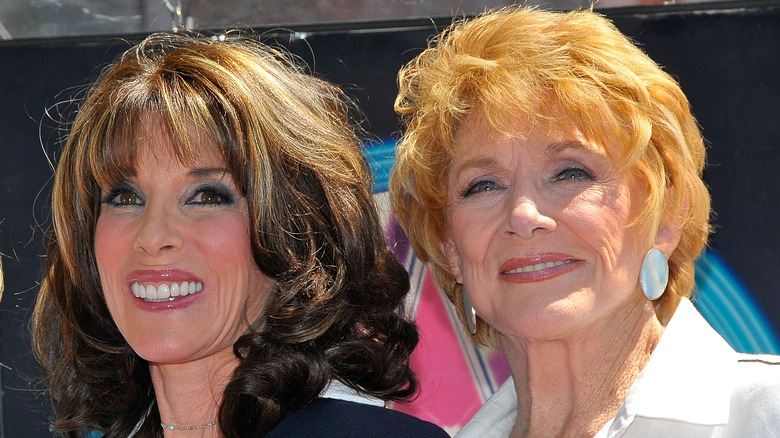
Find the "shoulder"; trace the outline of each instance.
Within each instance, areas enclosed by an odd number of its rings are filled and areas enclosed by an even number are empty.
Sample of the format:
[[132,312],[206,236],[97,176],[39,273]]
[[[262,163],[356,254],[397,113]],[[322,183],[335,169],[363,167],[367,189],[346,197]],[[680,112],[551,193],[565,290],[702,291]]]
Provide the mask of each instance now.
[[762,406],[764,411],[768,408],[775,408],[775,415],[780,418],[780,356],[764,354],[737,354],[737,362],[734,383],[734,390],[733,394],[734,402],[743,406]]
[[745,424],[747,428],[755,433],[750,436],[760,436],[761,430],[780,430],[780,356],[768,355],[756,355],[738,354],[731,404],[731,421]]
[[382,407],[334,399],[320,398],[310,405],[289,415],[269,433],[268,438],[300,437],[305,436],[314,438],[345,437],[378,438],[418,438],[430,437],[437,438],[449,438],[449,435],[437,426],[433,424],[403,413]]
[[749,398],[759,396],[767,396],[775,398],[780,398],[780,356],[770,355],[755,355],[738,353],[735,358],[736,364],[734,378],[734,395],[744,398]]

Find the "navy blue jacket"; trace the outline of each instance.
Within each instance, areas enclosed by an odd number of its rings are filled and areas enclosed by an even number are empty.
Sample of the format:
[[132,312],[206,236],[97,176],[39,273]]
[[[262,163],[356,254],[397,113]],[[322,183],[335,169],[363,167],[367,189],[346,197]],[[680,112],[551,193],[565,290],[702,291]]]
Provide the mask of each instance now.
[[448,434],[434,424],[403,413],[382,407],[334,399],[320,398],[310,405],[287,416],[268,434],[267,438],[410,438],[449,438]]

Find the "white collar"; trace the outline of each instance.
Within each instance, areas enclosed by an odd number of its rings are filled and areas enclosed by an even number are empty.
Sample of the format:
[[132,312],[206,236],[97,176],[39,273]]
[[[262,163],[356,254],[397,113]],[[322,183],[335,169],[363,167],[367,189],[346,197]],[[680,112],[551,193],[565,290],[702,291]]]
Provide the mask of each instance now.
[[731,384],[712,384],[727,381],[734,375],[736,363],[733,359],[735,352],[721,336],[715,332],[688,299],[682,299],[646,366],[634,382],[615,421],[629,420],[636,416],[672,420],[705,425],[727,424],[730,410]]
[[512,376],[510,376],[469,421],[454,437],[459,438],[504,437],[509,437],[517,416],[518,410],[518,404],[516,392]]
[[[713,385],[713,382],[722,382],[734,375],[734,350],[709,325],[688,299],[683,298],[666,328],[648,363],[632,385],[618,414],[597,436],[606,436],[607,429],[624,430],[637,416],[675,420],[705,425],[723,424],[728,422],[730,407],[731,385]],[[486,402],[483,406],[456,436],[457,438],[498,437],[509,437],[518,412],[517,396],[511,376]]]
[[322,398],[327,398],[353,402],[375,406],[383,407],[385,403],[382,399],[377,398],[355,390],[351,388],[336,379],[330,381],[328,385],[319,396]]

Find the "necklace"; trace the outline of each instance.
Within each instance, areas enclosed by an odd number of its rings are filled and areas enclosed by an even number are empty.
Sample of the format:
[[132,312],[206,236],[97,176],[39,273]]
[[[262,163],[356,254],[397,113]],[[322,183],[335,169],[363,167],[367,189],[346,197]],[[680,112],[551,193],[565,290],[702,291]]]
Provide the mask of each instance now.
[[214,426],[219,423],[216,419],[208,423],[199,425],[172,425],[174,424],[169,425],[162,422],[160,423],[163,429],[174,430],[195,430],[202,429]]

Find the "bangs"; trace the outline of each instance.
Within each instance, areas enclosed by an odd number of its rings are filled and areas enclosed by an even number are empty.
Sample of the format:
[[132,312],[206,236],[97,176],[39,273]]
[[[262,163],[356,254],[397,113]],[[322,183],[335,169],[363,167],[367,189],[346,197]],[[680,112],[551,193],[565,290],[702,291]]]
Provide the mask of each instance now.
[[237,131],[226,126],[224,105],[217,104],[217,99],[210,93],[198,89],[197,85],[176,74],[164,75],[160,74],[149,78],[139,77],[119,89],[111,97],[115,103],[107,106],[109,110],[101,122],[93,125],[96,135],[83,136],[88,139],[86,155],[88,168],[99,187],[104,188],[111,187],[135,176],[139,151],[144,147],[153,147],[152,153],[162,150],[173,155],[184,165],[191,165],[198,156],[206,151],[214,151],[222,156],[230,173],[243,193],[246,189],[243,180],[246,173],[243,163],[247,162],[237,145],[239,141],[233,133]]
[[[640,76],[643,69],[657,70],[657,66],[613,28],[597,32],[585,21],[564,32],[557,28],[551,17],[517,16],[517,20],[510,20],[495,30],[488,32],[467,28],[443,42],[443,46],[428,55],[433,66],[424,86],[432,87],[431,96],[440,102],[433,110],[440,106],[455,114],[456,129],[465,119],[461,116],[480,108],[492,128],[506,135],[521,138],[528,134],[516,131],[518,114],[522,114],[529,125],[542,130],[573,124],[590,143],[600,145],[620,170],[627,171],[637,164],[650,143],[652,131],[652,105],[646,81]],[[610,52],[610,44],[623,44],[631,63]],[[528,29],[537,17],[537,24],[545,32],[536,32]]]
[[[451,127],[431,131],[438,137],[437,143],[444,146],[451,157],[455,153],[453,140],[459,128],[465,124],[470,115],[477,113],[482,115],[492,129],[510,138],[526,139],[529,133],[517,130],[520,115],[531,129],[546,131],[575,126],[588,142],[604,151],[622,171],[629,171],[637,164],[650,143],[651,123],[647,108],[631,99],[633,95],[642,93],[642,88],[635,88],[636,84],[617,83],[607,84],[605,80],[581,80],[583,72],[555,69],[551,75],[535,75],[516,60],[503,59],[492,63],[475,63],[471,56],[459,56],[453,62],[457,64],[452,76],[460,78],[457,82],[445,79],[448,87],[461,103],[458,110],[433,112],[430,116],[434,126]],[[439,106],[447,108],[451,95],[434,96]]]
[[[524,102],[522,109],[515,105],[506,103],[506,94],[503,98],[495,99],[491,97],[502,95],[490,93],[483,100],[484,106],[475,107],[475,112],[483,114],[489,126],[497,132],[509,138],[527,139],[532,131],[549,132],[565,132],[574,127],[583,137],[586,142],[608,156],[617,167],[624,171],[631,169],[637,163],[640,154],[634,154],[635,143],[632,133],[627,127],[627,118],[598,95],[588,93],[589,99],[572,101],[560,96],[559,90],[540,96],[536,94],[527,95],[516,90],[509,96],[511,100]],[[528,127],[523,131],[517,129],[520,124]],[[560,84],[552,84],[556,87]]]

